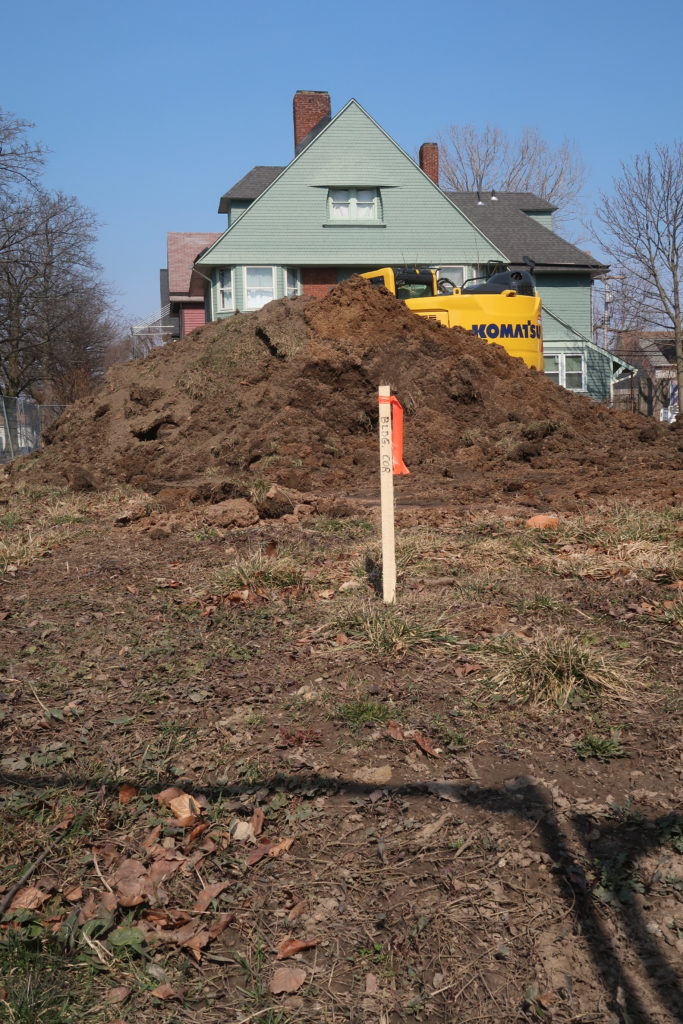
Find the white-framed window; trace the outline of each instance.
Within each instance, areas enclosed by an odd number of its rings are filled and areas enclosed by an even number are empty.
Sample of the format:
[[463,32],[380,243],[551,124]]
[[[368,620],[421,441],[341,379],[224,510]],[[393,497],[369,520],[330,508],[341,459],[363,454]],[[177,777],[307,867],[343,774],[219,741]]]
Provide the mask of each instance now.
[[465,266],[461,265],[449,265],[447,266],[440,266],[435,268],[438,280],[443,278],[453,283],[454,286],[460,288],[465,280]]
[[557,383],[568,390],[585,391],[585,365],[584,356],[580,353],[558,353],[544,356],[544,374]]
[[377,188],[335,188],[328,191],[328,216],[330,221],[371,221],[379,219],[379,194]]
[[295,297],[301,294],[301,274],[299,268],[285,268],[284,273],[284,278],[285,296],[289,298]]
[[246,310],[258,310],[275,298],[275,268],[271,266],[245,266],[244,271],[244,282],[245,304]]
[[234,298],[233,271],[231,267],[218,270],[218,311],[231,311],[235,309]]

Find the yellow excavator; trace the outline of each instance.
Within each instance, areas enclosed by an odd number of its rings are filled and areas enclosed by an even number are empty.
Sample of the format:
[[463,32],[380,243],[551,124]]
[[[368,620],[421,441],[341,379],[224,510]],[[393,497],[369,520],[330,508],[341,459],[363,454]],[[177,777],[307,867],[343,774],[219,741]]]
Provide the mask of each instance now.
[[540,298],[537,294],[533,277],[529,270],[511,270],[499,263],[488,266],[488,277],[467,279],[459,288],[449,278],[439,277],[434,269],[426,267],[388,267],[361,274],[374,285],[385,287],[419,316],[441,323],[448,327],[459,327],[474,333],[484,340],[501,345],[511,356],[521,358],[528,366],[543,372],[543,352]]

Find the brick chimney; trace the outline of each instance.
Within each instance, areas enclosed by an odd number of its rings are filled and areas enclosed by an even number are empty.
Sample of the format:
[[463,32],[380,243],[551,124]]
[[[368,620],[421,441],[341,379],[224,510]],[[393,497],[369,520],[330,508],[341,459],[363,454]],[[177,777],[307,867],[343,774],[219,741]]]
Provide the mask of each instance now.
[[295,154],[299,152],[306,137],[317,128],[322,128],[331,116],[331,105],[329,93],[322,91],[316,91],[298,90],[295,95],[293,101],[294,136]]
[[419,166],[434,182],[438,187],[439,183],[439,153],[438,144],[433,142],[426,142],[421,145],[419,152]]

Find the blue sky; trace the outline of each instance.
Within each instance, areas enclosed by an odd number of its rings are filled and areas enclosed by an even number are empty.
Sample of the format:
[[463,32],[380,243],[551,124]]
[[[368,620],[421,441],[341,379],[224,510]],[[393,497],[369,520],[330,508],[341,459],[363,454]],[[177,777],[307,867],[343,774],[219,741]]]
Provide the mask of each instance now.
[[569,137],[589,168],[586,209],[634,154],[681,137],[683,5],[672,0],[572,2],[406,3],[345,6],[325,1],[189,4],[171,0],[123,0],[107,5],[77,0],[33,0],[32,4],[14,5],[2,15],[3,53],[0,69],[0,107],[36,124],[33,134],[51,149],[45,185],[76,195],[101,221],[98,255],[125,317],[143,316],[158,308],[158,269],[165,264],[166,231],[222,231],[226,219],[216,213],[219,196],[256,164],[286,164],[293,155],[291,102],[296,89],[328,90],[334,114],[353,96],[409,154],[452,123],[494,124],[513,134],[528,125],[554,145]]

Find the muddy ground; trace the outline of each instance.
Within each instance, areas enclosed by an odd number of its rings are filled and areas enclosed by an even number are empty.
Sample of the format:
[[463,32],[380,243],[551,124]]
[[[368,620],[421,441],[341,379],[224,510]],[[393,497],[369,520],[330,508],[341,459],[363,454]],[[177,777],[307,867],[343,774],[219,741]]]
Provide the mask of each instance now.
[[[462,515],[434,509],[398,513],[402,578],[396,610],[384,612],[373,585],[377,543],[375,513],[344,520],[305,514],[298,523],[269,520],[240,531],[215,528],[198,511],[170,534],[115,523],[131,499],[43,493],[7,505],[8,533],[31,538],[33,564],[7,563],[2,589],[2,837],[0,891],[4,891],[2,992],[7,1020],[200,1021],[676,1021],[681,1015],[680,960],[683,949],[683,847],[680,664],[683,612],[679,514],[616,510],[562,520],[558,531],[530,531],[516,509]],[[548,638],[569,641],[612,670],[616,691],[576,687],[566,708],[519,703],[527,649]],[[495,681],[500,665],[513,667],[513,679],[501,688]],[[36,547],[38,507],[46,524],[42,549]],[[295,990],[276,992],[279,966],[295,969],[280,981]],[[17,892],[16,884],[41,855],[43,859]]]
[[[55,1022],[211,1022],[432,1024],[521,1021],[669,1024],[683,1017],[683,867],[681,642],[683,638],[683,520],[676,496],[680,471],[679,434],[611,413],[558,389],[489,346],[407,319],[411,357],[389,366],[408,411],[406,453],[412,476],[397,480],[398,600],[386,609],[380,599],[374,386],[404,313],[379,292],[353,305],[353,282],[319,303],[282,304],[206,331],[143,364],[117,369],[106,394],[74,408],[41,455],[13,466],[0,492],[0,1020]],[[229,330],[247,338],[249,383],[196,400],[187,381],[210,385]],[[314,396],[330,398],[320,435],[339,429],[333,452],[312,438]],[[541,531],[525,525],[532,512],[558,512],[558,525]],[[287,319],[297,319],[297,349],[283,358]],[[381,348],[351,349],[365,322]],[[425,382],[411,406],[407,380]],[[277,408],[275,382],[290,406]],[[260,326],[276,354],[255,337]],[[348,406],[363,383],[370,393]]]

